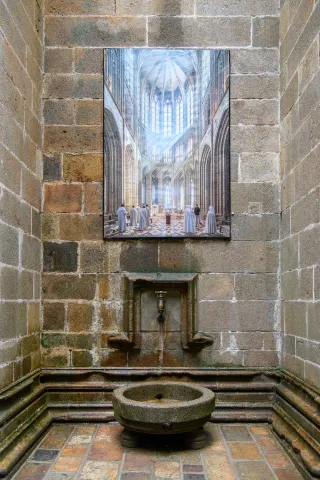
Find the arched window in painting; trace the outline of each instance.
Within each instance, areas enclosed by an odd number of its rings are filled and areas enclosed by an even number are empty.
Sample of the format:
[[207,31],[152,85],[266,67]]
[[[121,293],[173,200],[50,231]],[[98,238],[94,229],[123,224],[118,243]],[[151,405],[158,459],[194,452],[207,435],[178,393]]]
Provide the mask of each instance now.
[[160,132],[160,105],[158,96],[155,94],[153,98],[151,107],[152,123],[152,132],[159,134]]
[[191,156],[193,151],[193,138],[191,135],[188,139],[188,156]]
[[166,206],[170,206],[171,204],[171,182],[169,181],[167,181],[165,185],[165,202]]
[[166,148],[164,152],[164,163],[171,163],[172,161],[172,150],[167,148]]
[[144,89],[143,89],[141,97],[142,102],[141,111],[142,122],[146,128],[147,126],[148,128],[149,121],[149,117],[148,119],[149,113],[149,97],[147,91]]
[[132,50],[128,49],[130,50],[125,51],[125,82],[126,80],[127,87],[131,95],[132,97],[133,95],[133,76],[134,78],[133,71],[133,54]]
[[210,59],[211,55],[210,54],[210,50],[205,50],[203,51],[202,60],[202,73],[203,89],[203,93],[204,95],[206,91],[209,84],[210,78]]
[[187,126],[189,127],[192,125],[194,116],[193,111],[194,107],[193,96],[193,91],[191,87],[189,85],[187,88]]
[[225,66],[224,51],[220,51],[218,56],[217,63],[217,67],[218,73],[217,71],[218,87],[218,104],[220,104],[223,98],[225,91]]
[[164,107],[164,136],[171,136],[172,134],[172,105],[169,99],[168,98],[165,102]]
[[175,101],[176,124],[176,133],[182,133],[184,124],[183,121],[183,100],[180,91],[178,91]]

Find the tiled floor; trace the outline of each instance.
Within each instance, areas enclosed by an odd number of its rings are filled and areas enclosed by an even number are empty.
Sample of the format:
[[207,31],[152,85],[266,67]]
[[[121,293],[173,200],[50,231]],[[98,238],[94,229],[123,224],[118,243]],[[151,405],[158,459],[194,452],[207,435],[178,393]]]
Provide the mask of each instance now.
[[108,234],[108,237],[120,238],[125,237],[186,237],[184,236],[193,237],[230,237],[230,227],[226,226],[223,227],[223,231],[215,234],[204,234],[205,224],[204,219],[201,224],[196,227],[196,233],[184,233],[184,224],[183,215],[178,215],[174,214],[171,218],[171,222],[170,226],[166,225],[166,220],[164,215],[161,215],[152,217],[152,223],[143,231],[139,230],[138,226],[134,227],[127,226],[126,232],[120,234],[116,225],[114,227],[115,233]]
[[209,424],[205,427],[208,437],[207,447],[199,451],[170,450],[160,447],[156,449],[123,449],[120,444],[120,434],[123,428],[116,424],[59,424],[51,427],[43,440],[14,477],[15,480],[125,480],[160,480],[164,479],[187,480],[276,480],[302,480],[302,478],[284,452],[267,425],[217,425]]

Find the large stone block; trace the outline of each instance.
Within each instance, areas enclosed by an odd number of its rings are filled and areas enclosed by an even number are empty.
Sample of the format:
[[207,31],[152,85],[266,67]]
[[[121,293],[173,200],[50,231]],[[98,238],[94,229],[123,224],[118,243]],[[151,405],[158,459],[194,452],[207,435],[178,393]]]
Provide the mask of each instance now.
[[46,154],[63,152],[72,154],[88,152],[102,152],[103,148],[103,138],[101,126],[46,126],[44,129],[44,150]]
[[121,270],[125,271],[134,272],[158,272],[158,243],[151,241],[141,241],[139,242],[130,243],[126,242],[122,243],[121,247],[121,251],[120,262]]
[[102,183],[86,183],[84,186],[84,209],[86,213],[93,213],[100,214],[102,213],[103,193]]
[[[280,211],[279,191],[277,184],[263,183],[233,183],[231,187],[231,191],[232,211],[235,213],[249,213],[251,203],[259,203],[261,206],[261,213],[279,213]],[[249,154],[250,157],[253,154]]]
[[232,51],[231,56],[232,59],[231,64],[231,73],[236,74],[273,74],[279,72],[279,54],[278,49],[260,49],[237,49]]
[[298,270],[291,271],[282,273],[281,278],[281,298],[284,300],[296,300],[300,299],[300,286]]
[[20,194],[21,174],[21,165],[20,161],[15,158],[9,151],[0,144],[0,159],[1,157],[0,166],[0,173],[1,183],[16,194]]
[[299,91],[302,92],[306,87],[309,83],[313,76],[317,73],[319,66],[319,40],[317,36],[306,54],[298,70],[299,84]]
[[58,240],[59,236],[59,216],[51,213],[49,214],[42,214],[42,241]]
[[45,100],[43,113],[44,117],[44,123],[47,125],[72,125],[74,122],[74,104],[73,100],[65,100],[59,99],[57,100]]
[[207,332],[232,332],[273,331],[275,328],[275,321],[274,317],[275,309],[275,303],[266,301],[249,301],[227,302],[218,301],[214,302],[204,301],[199,303],[198,316],[198,320],[199,330]]
[[45,73],[71,73],[73,65],[73,50],[70,48],[46,48],[45,50],[44,69]]
[[231,101],[231,124],[236,125],[240,124],[245,125],[278,125],[278,118],[279,104],[278,100],[273,99],[265,100],[252,99],[238,100],[235,99]]
[[231,132],[231,147],[234,151],[239,153],[244,152],[279,152],[279,130],[278,126],[233,126]]
[[279,179],[279,155],[275,153],[242,153],[240,157],[240,167],[239,182],[247,183],[258,182],[267,182],[278,183]]
[[19,91],[12,83],[4,69],[0,67],[0,101],[5,107],[13,116],[18,123],[23,126],[24,120],[24,100]]
[[67,2],[64,0],[45,0],[44,5],[44,15],[82,15],[86,16],[91,15],[115,15],[115,4],[114,0],[90,0],[90,3],[86,0],[68,0]]
[[240,99],[277,99],[279,90],[279,77],[275,75],[271,76],[261,75],[233,75],[231,83],[231,98]]
[[277,351],[245,351],[244,354],[244,366],[253,367],[275,367],[279,365],[279,355]]
[[94,362],[93,360],[93,356],[90,352],[86,351],[72,351],[72,363],[73,367],[90,367],[92,366]]
[[304,376],[305,380],[316,388],[318,388],[319,384],[320,372],[320,367],[317,365],[307,362],[305,364],[305,374]]
[[306,303],[302,302],[287,301],[285,304],[285,312],[284,317],[286,334],[289,334],[305,338],[307,333],[306,316]]
[[143,2],[136,0],[132,0],[129,2],[126,0],[116,0],[116,11],[117,15],[127,15],[131,16],[142,15],[165,15],[169,16],[178,15],[194,15],[194,4],[193,0],[144,0]]
[[320,365],[320,346],[319,342],[312,342],[301,338],[297,338],[296,341],[296,354],[297,356],[302,358],[307,361],[311,362],[315,364]]
[[269,15],[278,15],[279,11],[279,4],[277,0],[234,0],[227,2],[220,0],[215,0],[214,2],[211,0],[197,0],[197,15],[221,15],[225,16],[240,15],[256,16]]
[[82,240],[98,240],[103,238],[103,224],[101,215],[95,215],[91,214],[86,216],[80,215],[60,215],[60,239],[63,240],[79,241]]
[[18,158],[22,160],[23,154],[23,131],[19,124],[17,124],[10,113],[6,110],[2,104],[0,104],[0,143],[1,143]]
[[250,19],[245,17],[199,17],[195,18],[181,17],[150,17],[148,21],[148,45],[151,47],[215,47],[238,46],[248,46],[251,42],[251,30]]
[[298,268],[298,234],[293,236],[285,239],[281,242],[281,266],[282,272],[293,270]]
[[300,267],[302,268],[307,267],[313,265],[318,265],[320,256],[320,225],[317,224],[304,231],[300,233]]
[[80,100],[75,102],[75,120],[76,124],[83,125],[103,125],[103,101],[97,100]]
[[199,276],[198,291],[198,296],[199,300],[230,300],[235,296],[234,289],[234,276],[230,274],[202,274]]
[[63,156],[63,177],[65,181],[78,182],[102,181],[103,177],[103,156],[100,154],[66,155]]
[[[312,0],[308,0],[300,3],[301,9],[300,22],[305,17],[306,22],[301,24],[303,29],[299,38],[297,37],[297,41],[293,40],[294,44],[291,52],[287,61],[287,74],[289,79],[290,79],[299,66],[314,39],[319,31],[320,17],[320,5],[317,1],[316,5]],[[290,46],[287,51],[290,52]]]
[[95,49],[93,48],[74,48],[74,71],[78,73],[97,74],[103,74],[103,50],[100,48]]
[[295,177],[293,172],[291,172],[288,176],[283,179],[281,186],[281,195],[282,207],[284,210],[289,207],[294,203],[295,199]]
[[68,330],[71,332],[84,332],[91,331],[92,327],[93,317],[93,305],[86,303],[68,303]]
[[295,103],[297,101],[299,92],[298,91],[298,74],[296,74],[292,79],[288,86],[287,87],[281,98],[280,105],[280,119],[283,120],[287,115],[290,111]]
[[103,79],[102,75],[90,75],[80,74],[72,76],[61,74],[46,74],[44,80],[44,98],[86,98],[101,99],[103,96]]
[[97,281],[99,288],[99,298],[104,301],[107,300],[123,300],[124,298],[123,276],[118,274],[99,274],[97,277]]
[[274,47],[278,47],[279,43],[280,34],[279,29],[279,17],[259,17],[253,18],[252,23],[252,45],[255,47],[265,47],[269,48]]
[[309,194],[304,197],[299,201],[293,205],[291,212],[291,232],[296,233],[303,230],[308,227],[319,222],[320,220],[320,186],[317,190],[313,191]]
[[61,213],[70,212],[81,212],[82,194],[82,189],[81,185],[75,184],[45,184],[44,189],[44,212],[63,212]]
[[320,103],[320,72],[318,72],[313,78],[307,87],[304,91],[300,96],[299,101],[299,120],[301,125],[311,113]]
[[275,274],[236,274],[235,277],[235,296],[237,300],[276,300],[278,297],[278,276]]
[[47,46],[64,46],[107,47],[134,47],[145,46],[147,43],[146,32],[147,34],[146,19],[142,17],[132,18],[134,17],[108,17],[104,16],[96,17],[57,17],[54,16],[46,18],[46,36],[45,41]]
[[19,234],[18,230],[7,225],[0,223],[0,262],[9,265],[18,266],[19,262]]
[[43,299],[76,299],[93,300],[95,296],[96,284],[95,275],[80,275],[50,274],[43,274]]
[[80,247],[80,268],[82,272],[102,273],[115,272],[120,271],[120,264],[121,242],[104,242],[81,242]]
[[308,303],[308,339],[315,341],[320,342],[320,331],[319,327],[320,309],[320,303],[312,302],[314,303]]
[[309,268],[305,269],[301,269],[300,272],[300,298],[304,300],[312,300],[313,298],[313,268]]
[[61,178],[62,165],[61,164],[61,155],[45,156],[44,154],[43,159],[43,181],[51,181],[60,180]]
[[[0,2],[0,11],[1,27],[5,36],[7,39],[7,46],[6,48],[11,50],[13,55],[13,50],[23,65],[26,65],[26,47],[25,42],[20,32],[16,27],[14,23],[6,5],[2,2]],[[8,58],[8,54],[1,56],[1,61],[2,59],[6,60]]]
[[59,331],[59,330],[63,331],[65,326],[65,303],[55,303],[57,302],[51,303],[45,302],[43,306],[43,330],[46,331]]
[[2,302],[0,305],[0,312],[1,334],[2,341],[26,335],[27,333],[27,312],[26,303],[16,302]]
[[320,184],[319,153],[320,155],[320,145],[318,145],[297,167],[295,170],[295,195],[297,200],[306,194],[315,187]]
[[194,248],[194,243],[187,242],[183,244],[179,243],[160,243],[159,262],[159,266],[162,271],[171,271],[209,273],[232,273],[236,272],[261,273],[272,273],[277,271],[278,261],[278,247],[275,243],[236,241],[230,243],[226,242],[203,242],[197,241],[197,249]]
[[279,237],[280,216],[278,214],[264,215],[247,215],[235,214],[232,220],[231,228],[233,240],[249,240],[268,241],[277,240]]
[[36,209],[40,211],[41,197],[41,183],[39,179],[26,168],[22,166],[22,196],[24,200]]
[[40,271],[41,263],[41,243],[39,239],[28,235],[23,235],[21,249],[21,259],[23,268],[36,271]]
[[78,255],[77,251],[78,245],[76,242],[65,242],[61,243],[49,242],[44,242],[43,261],[43,272],[52,272],[56,271],[65,272],[73,272],[77,271],[77,267]]

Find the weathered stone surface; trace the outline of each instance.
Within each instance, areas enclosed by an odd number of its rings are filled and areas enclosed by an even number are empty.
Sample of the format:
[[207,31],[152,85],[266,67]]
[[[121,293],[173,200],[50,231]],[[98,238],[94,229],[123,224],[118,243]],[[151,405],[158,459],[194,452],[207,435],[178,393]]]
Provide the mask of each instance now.
[[44,154],[43,159],[43,180],[46,181],[51,181],[60,180],[61,178],[61,172],[62,168],[60,155],[46,156]]
[[107,17],[105,16],[80,18],[82,17],[56,17],[52,16],[47,18],[46,23],[46,46],[71,46],[102,47],[131,47],[146,46],[146,19],[139,17],[135,18],[121,17]]
[[77,124],[82,125],[103,125],[103,102],[99,100],[82,100],[75,103],[75,120]]
[[58,275],[48,274],[44,274],[43,279],[43,299],[81,299],[92,300],[95,295],[95,275],[68,275],[62,274]]
[[57,240],[59,237],[59,216],[51,213],[47,214],[42,214],[42,241]]
[[19,263],[19,231],[9,226],[4,224],[0,224],[0,261],[5,264],[17,266]]
[[279,72],[279,54],[278,49],[260,49],[239,49],[232,51],[231,73],[238,74],[274,74]]
[[278,98],[279,80],[278,76],[255,75],[234,75],[232,79],[231,86],[231,98],[239,99],[271,99]]
[[307,330],[306,321],[306,302],[293,302],[285,302],[285,310],[284,319],[286,327],[286,333],[289,334],[301,337],[306,337]]
[[81,212],[82,192],[82,187],[77,184],[56,184],[54,185],[46,184],[44,188],[44,212]]
[[214,302],[202,301],[199,306],[199,329],[206,332],[218,332],[231,331],[235,332],[244,331],[274,331],[274,315],[275,303],[271,301],[251,301],[249,302],[239,301],[235,303],[218,301]]
[[41,261],[41,242],[37,238],[27,235],[23,235],[21,248],[22,250],[21,254],[22,260],[22,267],[31,270],[40,271]]
[[68,330],[71,332],[86,332],[92,330],[93,312],[93,307],[91,304],[81,303],[73,303],[68,305]]
[[45,56],[44,65],[46,73],[72,73],[73,52],[71,48],[45,48]]
[[233,275],[219,274],[204,274],[199,276],[198,292],[199,300],[229,300],[233,298],[235,294],[234,291],[234,279]]
[[74,48],[74,68],[75,72],[79,73],[98,74],[103,74],[103,50],[100,48],[95,49],[93,48]]
[[115,272],[120,270],[120,262],[121,244],[117,242],[117,243],[110,242],[106,243],[100,242],[82,242],[80,245],[80,268],[82,272],[102,273],[105,272]]
[[77,250],[78,246],[77,243],[73,242],[53,243],[55,242],[44,242],[43,261],[43,270],[46,272],[52,272],[56,271],[65,272],[72,272],[77,271],[77,265],[78,257]]
[[231,229],[232,229],[232,238],[235,240],[258,240],[269,241],[279,239],[279,231],[280,219],[279,215],[274,214],[272,215],[238,215],[238,214],[233,217]]
[[47,154],[64,152],[73,154],[87,152],[87,151],[94,152],[101,152],[103,143],[102,138],[102,130],[100,126],[46,126],[44,134],[44,149]]
[[309,229],[304,231],[300,234],[300,265],[302,268],[307,267],[313,265],[318,265],[320,254],[320,227],[319,223],[314,225]]
[[102,202],[103,198],[102,189],[102,183],[86,183],[84,186],[84,209],[86,213],[95,213],[102,214]]
[[196,18],[180,17],[150,17],[148,21],[148,44],[152,47],[211,47],[240,46],[245,46],[250,44],[250,19],[243,17],[200,17]]
[[113,0],[91,0],[89,4],[86,0],[73,0],[66,2],[63,0],[45,0],[44,7],[44,14],[47,15],[85,15],[85,16],[98,14],[109,15],[113,15],[115,12],[115,4]]
[[58,99],[60,100],[46,100],[44,103],[44,112],[43,110],[44,117],[44,121],[46,125],[50,125],[54,124],[59,125],[72,125],[74,122],[73,114],[74,108],[74,104],[72,100],[64,100]]
[[298,270],[292,270],[294,271],[283,272],[281,278],[281,298],[284,300],[294,300],[300,298],[300,290],[299,277]]
[[231,100],[231,124],[234,125],[242,124],[247,125],[277,125],[278,121],[278,111],[279,105],[276,99],[264,100],[248,99],[244,100]]
[[275,153],[242,153],[240,157],[240,176],[239,181],[245,183],[260,182],[265,183],[270,182],[274,183],[278,183],[279,179],[279,155]]
[[320,222],[320,207],[319,203],[320,199],[320,188],[314,191],[304,197],[298,202],[293,205],[291,212],[291,231],[293,234],[303,230],[307,227]]
[[279,152],[279,130],[277,126],[233,126],[231,133],[231,144],[233,149],[238,153],[245,152]]
[[281,120],[284,119],[291,109],[295,103],[298,97],[298,74],[296,74],[292,79],[290,83],[287,87],[281,99],[280,106],[280,112]]
[[278,15],[279,11],[279,6],[277,0],[235,0],[227,3],[222,0],[216,0],[213,2],[210,0],[197,0],[197,15],[221,15],[225,16],[238,15],[260,16],[267,15]]
[[252,43],[254,47],[278,47],[279,43],[279,17],[258,17],[253,19],[252,30],[253,30],[252,37]]
[[276,184],[258,183],[233,183],[231,188],[232,210],[235,213],[250,213],[250,205],[253,203],[259,203],[261,206],[261,211],[256,213],[278,213],[280,210],[278,187]]
[[85,216],[81,215],[60,215],[60,240],[70,240],[74,241],[87,240],[98,240],[102,238],[103,234],[103,230],[102,215],[89,215]]
[[43,309],[43,330],[48,331],[46,330],[51,330],[55,331],[64,330],[65,322],[65,305],[62,303],[49,303],[45,302]]
[[301,93],[309,83],[313,76],[317,73],[319,66],[319,40],[317,36],[304,58],[300,66],[298,71],[299,81],[299,89]]
[[89,75],[81,74],[72,76],[61,74],[46,74],[44,80],[44,98],[55,98],[59,99],[64,98],[93,98],[99,99],[103,97],[103,80],[102,75]]
[[101,154],[84,154],[82,155],[64,155],[63,160],[63,176],[64,180],[69,181],[77,182],[100,181],[103,179],[103,158]]
[[235,277],[235,295],[236,299],[241,300],[276,300],[278,297],[278,278],[276,274],[236,274]]
[[298,237],[296,234],[295,236],[284,239],[281,244],[281,264],[282,272],[298,268]]
[[116,15],[163,15],[167,16],[180,15],[194,15],[194,2],[191,0],[166,0],[164,3],[163,0],[146,0],[142,2],[135,0],[128,2],[125,0],[117,0],[116,5]]

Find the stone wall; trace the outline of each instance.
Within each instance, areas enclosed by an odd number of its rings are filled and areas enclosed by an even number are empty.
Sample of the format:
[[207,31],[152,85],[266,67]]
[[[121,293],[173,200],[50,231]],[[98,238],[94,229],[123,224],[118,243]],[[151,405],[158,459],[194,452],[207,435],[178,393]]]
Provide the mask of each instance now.
[[308,382],[319,386],[320,370],[320,270],[319,264],[320,252],[320,209],[319,205],[320,183],[319,153],[320,121],[319,107],[320,99],[319,44],[320,3],[312,0],[287,0],[282,7],[280,24],[281,38],[281,160],[282,195],[281,265],[282,277],[282,328],[284,333],[282,363],[284,367]]
[[[153,365],[153,351],[147,350],[133,354],[110,348],[107,339],[108,335],[121,329],[119,320],[123,306],[122,278],[125,271],[197,272],[199,276],[199,329],[212,334],[215,339],[213,346],[193,355],[182,354],[181,350],[169,358],[167,366],[218,366],[269,367],[278,365],[280,318],[278,275],[279,261],[279,225],[280,213],[279,190],[279,0],[234,0],[229,2],[201,0],[152,0],[148,1],[102,0],[81,1],[45,0],[44,167],[43,237],[44,245],[43,306],[43,367],[146,366]],[[214,47],[231,48],[232,198],[233,222],[232,241],[102,241],[102,145],[103,47]]]
[[35,0],[0,0],[0,329],[1,333],[0,346],[0,389],[4,388],[40,367],[40,311],[41,231],[40,225],[42,158],[42,128],[41,124],[42,112],[42,2]]

